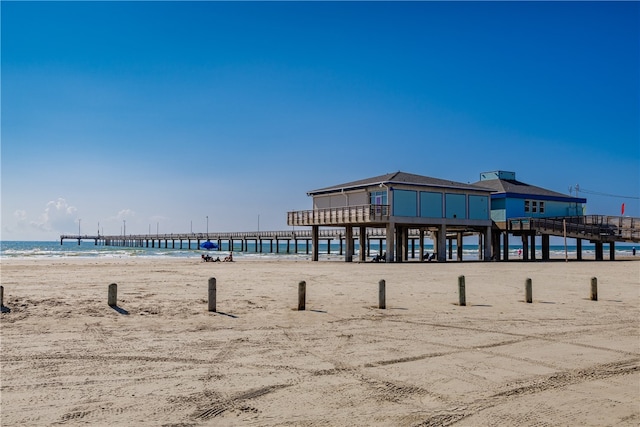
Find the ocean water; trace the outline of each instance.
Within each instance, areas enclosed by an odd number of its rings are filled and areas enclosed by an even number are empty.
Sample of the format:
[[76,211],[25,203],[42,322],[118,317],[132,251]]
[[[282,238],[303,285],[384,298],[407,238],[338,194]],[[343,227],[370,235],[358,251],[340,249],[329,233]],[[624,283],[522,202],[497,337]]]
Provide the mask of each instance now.
[[[214,257],[227,255],[230,250],[227,242],[223,242],[220,250],[210,250],[196,249],[193,242],[191,250],[186,249],[186,241],[183,245],[183,249],[179,249],[177,241],[175,250],[169,241],[169,247],[156,248],[136,247],[124,247],[95,245],[93,241],[84,241],[79,245],[74,241],[66,241],[61,245],[59,241],[1,241],[0,246],[0,258],[62,258],[66,257],[89,258],[124,258],[128,257],[149,258],[200,258],[202,254],[208,254]],[[273,249],[275,253],[267,253],[271,248],[268,242],[263,242],[263,253],[257,253],[255,243],[249,243],[246,251],[241,251],[242,247],[240,242],[235,242],[233,249],[234,257],[242,259],[278,259],[311,260],[311,244],[307,255],[307,245],[303,242],[299,242],[297,255],[292,242],[287,253],[287,244],[282,242],[277,249],[274,242]],[[341,255],[339,242],[332,242],[329,247],[326,242],[319,243],[319,254],[321,259],[338,259]],[[478,260],[478,245],[474,245],[463,245],[463,260]],[[565,247],[561,245],[551,245],[550,254],[552,258],[565,258]],[[632,246],[617,245],[615,252],[616,257],[632,256]],[[583,258],[595,257],[595,246],[583,244],[582,249]],[[518,259],[519,245],[510,245],[509,252],[509,259]],[[381,252],[377,241],[371,242],[369,258],[374,256]],[[569,259],[576,259],[577,250],[575,245],[571,245],[566,247]],[[536,259],[542,259],[541,247],[536,247]],[[608,260],[609,252],[608,245],[605,245],[604,256]],[[433,253],[433,245],[426,245],[426,252]],[[419,246],[415,244],[415,258],[419,258]],[[453,258],[456,258],[457,249],[454,243],[453,250]],[[412,259],[411,244],[409,250],[409,258]],[[356,255],[360,252],[356,243]],[[386,249],[383,245],[382,252]]]

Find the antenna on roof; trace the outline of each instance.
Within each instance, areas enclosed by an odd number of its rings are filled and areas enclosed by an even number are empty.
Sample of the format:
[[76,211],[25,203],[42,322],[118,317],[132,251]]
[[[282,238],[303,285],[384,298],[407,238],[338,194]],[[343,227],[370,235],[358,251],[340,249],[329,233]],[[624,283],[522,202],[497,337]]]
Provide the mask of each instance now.
[[568,187],[569,191],[570,196],[571,194],[574,189],[576,194],[575,197],[578,197],[578,193],[580,189],[579,184],[574,185],[576,186],[570,186]]

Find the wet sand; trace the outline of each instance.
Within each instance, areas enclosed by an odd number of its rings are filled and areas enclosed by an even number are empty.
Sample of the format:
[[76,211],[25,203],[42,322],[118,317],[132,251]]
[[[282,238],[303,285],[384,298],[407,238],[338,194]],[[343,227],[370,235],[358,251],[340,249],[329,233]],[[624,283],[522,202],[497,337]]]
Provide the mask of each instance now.
[[[569,262],[466,262],[390,264],[292,261],[237,261],[233,263],[203,263],[196,259],[2,259],[0,266],[5,301],[1,318],[1,426],[47,425],[252,426],[476,426],[480,425],[633,426],[640,424],[640,262],[630,260]],[[208,312],[208,278],[217,279],[217,312]],[[306,311],[298,311],[298,281],[307,282]],[[458,275],[465,275],[467,306],[458,306]],[[118,307],[107,306],[108,284],[118,283]],[[378,309],[378,281],[386,280],[386,310]],[[525,278],[532,278],[533,304],[525,303]],[[598,277],[598,301],[589,300],[591,277]]]

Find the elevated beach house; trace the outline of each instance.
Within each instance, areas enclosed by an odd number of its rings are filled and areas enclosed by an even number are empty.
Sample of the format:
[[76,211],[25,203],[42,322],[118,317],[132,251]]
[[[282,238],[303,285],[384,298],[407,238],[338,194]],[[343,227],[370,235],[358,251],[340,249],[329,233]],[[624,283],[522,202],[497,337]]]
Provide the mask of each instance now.
[[[587,199],[574,197],[525,183],[517,180],[515,172],[503,171],[493,171],[480,173],[480,180],[473,184],[491,189],[491,218],[495,225],[493,238],[495,247],[500,248],[500,239],[502,235],[503,241],[504,260],[508,259],[509,234],[520,236],[522,241],[524,259],[529,259],[529,247],[531,254],[531,259],[535,259],[535,243],[536,229],[528,226],[529,219],[579,217],[584,215]],[[549,234],[541,234],[543,251],[549,247]],[[500,259],[500,250],[495,251],[496,258]]]
[[[288,212],[288,224],[292,226],[312,226],[312,260],[318,261],[318,233],[320,227],[344,227],[346,247],[345,261],[352,262],[355,251],[354,228],[358,230],[360,248],[366,247],[367,228],[384,228],[386,241],[386,262],[401,262],[407,259],[409,231],[419,233],[420,253],[422,258],[425,232],[431,232],[438,261],[446,261],[446,238],[453,233],[458,236],[458,251],[462,248],[461,241],[463,233],[478,233],[484,259],[491,258],[492,226],[490,200],[492,189],[477,185],[468,184],[407,173],[401,171],[393,173],[332,186],[308,192],[313,199],[313,210]],[[365,261],[366,251],[360,250],[360,260]]]

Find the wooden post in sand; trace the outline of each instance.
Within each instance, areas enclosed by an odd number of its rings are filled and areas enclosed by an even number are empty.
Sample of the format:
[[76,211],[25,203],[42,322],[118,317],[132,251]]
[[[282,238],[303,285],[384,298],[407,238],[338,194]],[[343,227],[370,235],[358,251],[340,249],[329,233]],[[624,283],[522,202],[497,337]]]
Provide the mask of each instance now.
[[306,282],[304,281],[300,281],[298,287],[298,310],[300,311],[305,310],[306,304]]
[[532,303],[532,280],[531,278],[527,278],[525,282],[525,292],[526,302],[528,303]]
[[212,277],[213,278],[209,278],[208,283],[208,311],[212,312],[216,312],[216,279]]
[[379,308],[382,309],[386,309],[386,281],[384,280],[380,280],[379,283]]
[[0,286],[0,307],[4,307],[3,299],[4,291],[4,287],[2,286]]
[[117,283],[113,283],[109,285],[108,290],[108,305],[112,307],[117,306]]
[[592,277],[591,280],[591,291],[590,298],[592,301],[596,301],[598,300],[597,291],[597,279],[596,277]]
[[458,277],[459,298],[459,305],[462,306],[466,306],[466,298],[465,281],[465,277],[466,276],[462,275]]

